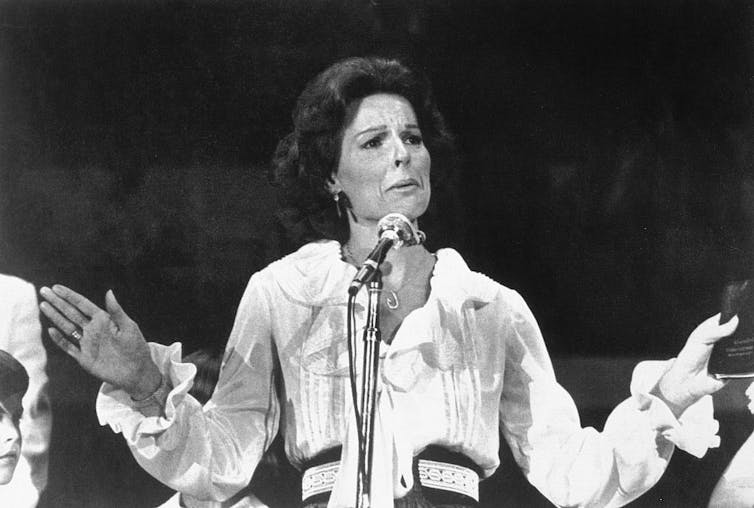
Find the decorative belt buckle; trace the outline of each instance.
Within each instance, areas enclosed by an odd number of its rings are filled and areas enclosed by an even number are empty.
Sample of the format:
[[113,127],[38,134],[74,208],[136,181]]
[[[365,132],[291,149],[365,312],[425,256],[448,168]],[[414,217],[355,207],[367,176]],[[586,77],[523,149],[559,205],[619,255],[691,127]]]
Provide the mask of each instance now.
[[330,491],[333,489],[340,465],[339,462],[331,462],[308,468],[304,473],[302,479],[302,501],[318,494]]
[[442,490],[449,491],[465,495],[479,502],[479,476],[472,470],[465,467],[450,463],[419,459],[418,463],[419,477],[422,486]]

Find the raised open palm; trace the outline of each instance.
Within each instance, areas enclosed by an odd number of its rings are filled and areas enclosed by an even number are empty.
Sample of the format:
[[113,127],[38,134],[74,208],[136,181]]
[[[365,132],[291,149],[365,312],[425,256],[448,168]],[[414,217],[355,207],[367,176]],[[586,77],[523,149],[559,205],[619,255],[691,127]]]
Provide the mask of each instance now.
[[108,291],[105,297],[105,311],[83,296],[64,286],[56,285],[51,288],[44,287],[39,291],[44,300],[40,305],[40,309],[50,320],[55,327],[49,329],[51,339],[62,349],[72,357],[88,372],[100,379],[126,391],[136,400],[149,396],[160,385],[161,375],[151,358],[148,346],[137,324],[126,314],[117,301],[112,291]]

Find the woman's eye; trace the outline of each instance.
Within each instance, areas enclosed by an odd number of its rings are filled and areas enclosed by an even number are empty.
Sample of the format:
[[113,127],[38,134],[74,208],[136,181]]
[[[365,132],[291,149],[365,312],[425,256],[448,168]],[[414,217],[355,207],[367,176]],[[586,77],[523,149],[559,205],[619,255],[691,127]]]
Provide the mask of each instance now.
[[380,137],[375,137],[370,139],[362,145],[362,148],[375,148],[380,146],[382,142],[382,141]]
[[407,136],[405,140],[406,143],[412,145],[421,145],[423,141],[421,135],[413,134],[408,136]]

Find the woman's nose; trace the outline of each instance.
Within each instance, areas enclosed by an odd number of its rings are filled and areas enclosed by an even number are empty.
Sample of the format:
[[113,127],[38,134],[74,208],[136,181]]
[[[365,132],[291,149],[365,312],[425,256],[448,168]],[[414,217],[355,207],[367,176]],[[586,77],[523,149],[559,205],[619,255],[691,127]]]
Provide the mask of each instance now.
[[395,143],[394,163],[396,168],[400,167],[401,164],[406,165],[410,162],[410,153],[405,145],[399,138]]
[[13,441],[18,438],[19,433],[11,418],[4,414],[0,421],[0,443],[5,443]]
[[0,443],[6,443],[14,441],[17,437],[17,432],[15,428],[9,425],[3,425],[0,429]]

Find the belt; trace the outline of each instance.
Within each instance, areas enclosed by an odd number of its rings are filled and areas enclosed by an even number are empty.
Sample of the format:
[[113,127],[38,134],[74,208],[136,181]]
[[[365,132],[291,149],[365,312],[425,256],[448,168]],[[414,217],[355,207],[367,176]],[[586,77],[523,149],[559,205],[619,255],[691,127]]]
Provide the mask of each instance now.
[[[447,503],[460,501],[475,504],[479,501],[479,483],[481,469],[464,455],[435,446],[431,446],[414,458],[414,476],[421,486],[422,494],[431,501]],[[309,463],[302,476],[302,498],[303,502],[327,501],[335,483],[340,467],[339,460],[327,460],[339,455],[339,447],[319,455]]]

